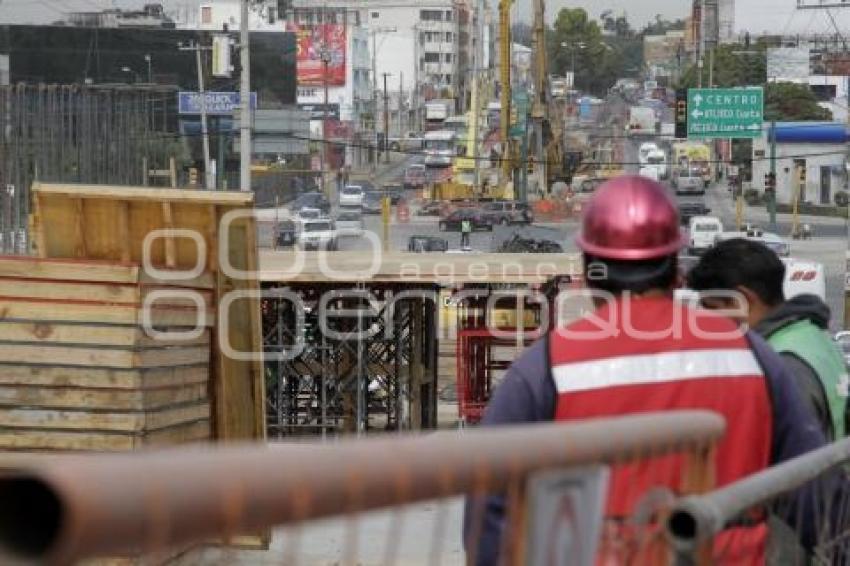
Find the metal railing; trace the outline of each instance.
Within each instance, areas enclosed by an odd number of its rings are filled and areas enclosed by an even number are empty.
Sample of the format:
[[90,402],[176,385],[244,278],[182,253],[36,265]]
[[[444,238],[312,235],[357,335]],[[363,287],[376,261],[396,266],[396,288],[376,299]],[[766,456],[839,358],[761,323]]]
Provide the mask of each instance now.
[[[522,525],[526,514],[520,504],[528,476],[538,471],[603,464],[626,464],[667,455],[682,455],[684,494],[710,489],[715,445],[726,426],[721,416],[703,411],[684,411],[596,420],[572,424],[542,424],[435,433],[430,435],[381,437],[332,443],[261,447],[187,448],[148,453],[54,457],[40,464],[14,466],[0,475],[0,563],[24,559],[40,563],[70,563],[83,558],[137,551],[148,553],[213,537],[229,538],[275,526],[328,517],[351,517],[366,511],[467,494],[508,493],[507,525]],[[510,534],[504,557],[512,564],[521,564],[523,528],[507,529]]]
[[[778,519],[771,526],[772,531],[781,530],[780,536],[789,535],[792,541],[778,542],[774,531],[772,544],[784,546],[782,564],[808,564],[811,557],[820,563],[847,563],[850,556],[847,550],[850,539],[850,497],[845,466],[850,460],[850,439],[844,439],[704,494],[685,497],[678,501],[668,518],[666,531],[682,564],[712,564],[722,560],[723,549],[711,548],[715,539],[729,529],[744,524],[767,523],[770,517]],[[800,543],[808,548],[803,552]]]

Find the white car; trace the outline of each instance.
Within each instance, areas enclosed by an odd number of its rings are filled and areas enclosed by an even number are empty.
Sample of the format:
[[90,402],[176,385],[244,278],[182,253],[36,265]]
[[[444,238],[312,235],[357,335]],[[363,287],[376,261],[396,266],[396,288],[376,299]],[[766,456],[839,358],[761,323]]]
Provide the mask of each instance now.
[[360,207],[362,204],[363,198],[365,191],[361,185],[347,185],[340,191],[339,198],[339,205],[345,207]]
[[298,228],[296,239],[298,245],[301,249],[308,250],[312,249],[321,250],[336,250],[338,242],[337,240],[338,236],[334,222],[330,219],[308,219],[300,222]]
[[644,165],[640,167],[638,175],[645,177],[657,182],[661,180],[661,176],[660,172],[658,168],[652,165]]
[[337,232],[339,237],[354,236],[361,236],[363,229],[363,221],[361,213],[356,211],[341,211],[336,217],[335,221]]
[[296,220],[307,220],[318,219],[323,216],[321,209],[305,207],[298,210],[295,216]]
[[638,157],[640,165],[644,165],[648,163],[649,154],[655,152],[659,151],[657,144],[652,142],[644,142],[640,147],[638,153]]
[[698,254],[703,252],[714,245],[718,235],[723,232],[723,225],[719,218],[712,216],[695,216],[690,219],[689,228],[690,239],[689,242],[689,250],[691,253]]
[[787,258],[790,254],[790,244],[776,234],[768,232],[764,232],[758,228],[754,228],[749,230],[740,232],[724,232],[718,235],[716,241],[726,240],[734,238],[744,238],[760,242],[775,252],[781,258]]

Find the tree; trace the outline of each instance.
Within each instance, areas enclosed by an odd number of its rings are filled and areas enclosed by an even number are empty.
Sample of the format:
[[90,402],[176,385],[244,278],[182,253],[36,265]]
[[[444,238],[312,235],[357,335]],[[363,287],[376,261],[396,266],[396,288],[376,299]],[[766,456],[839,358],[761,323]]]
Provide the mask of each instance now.
[[765,93],[765,121],[795,121],[818,120],[832,120],[832,114],[829,110],[819,106],[815,96],[807,85],[783,82],[766,84]]
[[686,23],[684,19],[679,19],[671,21],[662,18],[661,14],[656,14],[654,22],[647,25],[641,31],[641,35],[663,35],[668,31],[681,30],[685,30]]
[[575,68],[575,84],[577,89],[602,96],[619,78],[631,74],[627,70],[640,68],[642,59],[642,43],[623,16],[615,18],[609,13],[603,15],[603,21],[606,17],[611,21],[602,25],[609,25],[614,34],[608,38],[603,37],[602,30],[598,22],[589,18],[587,12],[580,8],[571,9],[565,8],[560,10],[552,29],[548,36],[548,52],[551,69],[554,74],[565,74]]
[[[713,73],[710,72],[708,64],[710,58],[706,57],[702,72],[702,85],[708,86],[710,77],[713,82],[713,86],[722,87],[736,87],[765,84],[766,80],[766,48],[761,44],[746,50],[743,46],[736,44],[718,46],[714,51],[714,58]],[[680,86],[684,88],[693,88],[700,84],[698,65],[691,65],[680,79]]]

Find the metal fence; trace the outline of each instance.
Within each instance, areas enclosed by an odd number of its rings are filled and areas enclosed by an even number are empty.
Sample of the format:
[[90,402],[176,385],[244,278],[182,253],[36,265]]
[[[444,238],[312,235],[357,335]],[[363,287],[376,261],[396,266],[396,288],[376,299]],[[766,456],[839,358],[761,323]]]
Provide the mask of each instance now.
[[850,564],[850,492],[846,467],[850,459],[850,439],[844,439],[705,494],[683,498],[674,508],[669,517],[667,528],[681,564],[705,564],[728,563],[735,551],[735,533],[744,529],[765,531],[762,563],[788,565],[831,564]]
[[[608,465],[619,472],[652,462],[677,463],[675,473],[659,472],[650,486],[634,487],[635,508],[606,527],[602,549],[633,563],[658,563],[646,557],[666,553],[660,519],[671,500],[670,491],[687,494],[703,492],[711,487],[714,447],[725,429],[722,418],[709,412],[685,411],[563,424],[545,424],[437,433],[419,436],[397,435],[333,443],[234,448],[211,450],[185,448],[157,453],[52,457],[44,462],[10,464],[0,478],[0,562],[24,559],[40,563],[69,563],[89,557],[140,552],[149,554],[218,536],[227,539],[279,525],[289,526],[284,546],[271,545],[281,555],[240,559],[236,551],[209,551],[186,558],[186,563],[361,564],[365,563],[450,564],[474,563],[482,535],[484,494],[502,494],[506,503],[504,536],[500,547],[503,564],[527,563],[528,480],[541,471]],[[473,494],[466,542],[473,555],[465,557],[460,549],[460,495]],[[309,520],[340,519],[340,532],[330,537],[310,531]],[[387,509],[383,523],[365,512]],[[400,547],[413,538],[413,550]],[[424,501],[426,506],[404,507]]]
[[28,215],[30,211],[30,187],[35,179],[43,181],[142,185],[145,159],[152,166],[165,167],[170,146],[178,142],[174,129],[174,88],[153,86],[142,88],[117,85],[20,85],[0,86],[0,120],[3,126],[0,142],[0,249],[5,253],[26,253]]

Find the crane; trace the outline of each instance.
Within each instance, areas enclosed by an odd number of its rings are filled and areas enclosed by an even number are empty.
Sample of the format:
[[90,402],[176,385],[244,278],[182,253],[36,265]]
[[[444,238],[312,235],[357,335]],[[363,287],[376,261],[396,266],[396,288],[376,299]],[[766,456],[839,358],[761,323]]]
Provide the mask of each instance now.
[[500,129],[502,144],[502,156],[501,160],[503,184],[507,184],[511,178],[513,167],[513,151],[510,136],[512,91],[511,86],[511,31],[510,10],[514,0],[499,0],[499,24],[500,68]]

